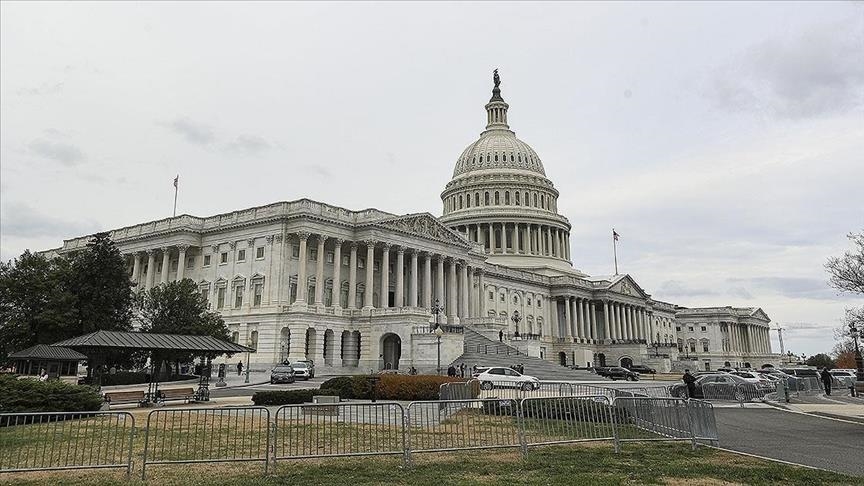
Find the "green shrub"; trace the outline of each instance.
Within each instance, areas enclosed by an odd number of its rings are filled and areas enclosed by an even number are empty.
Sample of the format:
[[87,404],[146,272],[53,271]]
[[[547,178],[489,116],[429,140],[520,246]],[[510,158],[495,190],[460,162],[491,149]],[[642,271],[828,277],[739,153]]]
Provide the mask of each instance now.
[[[426,400],[438,400],[440,387],[442,383],[459,382],[465,382],[465,379],[432,375],[402,375],[388,374],[375,376],[379,379],[375,388],[375,398],[381,400],[413,401]],[[354,398],[363,399],[372,399],[372,381],[369,375],[360,375],[352,377],[352,391]]]
[[320,387],[323,390],[332,390],[333,395],[337,395],[343,399],[351,399],[356,398],[353,389],[353,384],[354,382],[352,377],[342,376],[344,377],[337,377],[329,379],[322,383]]
[[591,398],[548,398],[544,399],[526,401],[523,411],[523,417],[552,420],[585,421],[597,423],[611,423],[614,417],[622,421],[626,414],[623,409],[612,406],[605,402],[598,402]]
[[313,394],[319,390],[303,389],[299,390],[269,391],[261,391],[253,393],[252,400],[255,405],[282,405],[307,403],[312,401]]
[[43,382],[33,379],[18,379],[13,375],[0,375],[0,412],[41,412],[46,411],[69,412],[92,411],[99,410],[103,403],[103,397],[89,386],[72,385],[58,380],[51,380]]

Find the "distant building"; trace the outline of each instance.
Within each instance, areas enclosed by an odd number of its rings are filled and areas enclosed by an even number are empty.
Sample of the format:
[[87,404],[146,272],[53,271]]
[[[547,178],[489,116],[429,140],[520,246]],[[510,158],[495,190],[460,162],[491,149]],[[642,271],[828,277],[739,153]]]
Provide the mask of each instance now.
[[[437,337],[431,331],[437,320],[445,329],[440,350],[445,367],[465,351],[462,331],[477,332],[497,342],[502,331],[506,343],[532,356],[567,365],[647,363],[661,370],[693,366],[690,359],[679,361],[679,356],[695,357],[701,368],[722,366],[725,362],[758,365],[774,361],[767,332],[769,320],[761,310],[745,317],[737,311],[686,309],[655,300],[629,275],[590,276],[573,267],[570,249],[571,224],[557,212],[559,195],[536,152],[508,127],[508,107],[496,85],[486,106],[487,129],[458,156],[452,179],[442,191],[443,214],[440,218],[427,213],[397,215],[374,209],[350,210],[306,199],[277,203],[206,217],[184,215],[113,230],[110,236],[127,257],[132,280],[140,290],[183,277],[195,280],[201,293],[224,318],[237,342],[258,349],[250,358],[253,368],[265,368],[285,360],[313,359],[319,372],[361,373],[385,368],[429,370],[436,368]],[[61,253],[84,247],[87,237],[64,241]]]

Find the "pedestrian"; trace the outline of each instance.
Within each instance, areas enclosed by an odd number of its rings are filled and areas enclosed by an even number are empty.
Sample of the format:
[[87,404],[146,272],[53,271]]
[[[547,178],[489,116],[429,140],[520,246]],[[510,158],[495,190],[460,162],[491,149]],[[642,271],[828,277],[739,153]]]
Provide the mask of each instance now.
[[238,362],[237,367],[238,376],[240,376],[242,373],[243,369],[243,365],[242,360]]
[[518,371],[520,374],[524,374],[524,366],[521,362],[518,366]]
[[503,334],[504,336],[503,330],[499,330],[499,341],[502,342],[503,342]]
[[695,383],[696,379],[691,373],[689,369],[685,369],[685,373],[682,379],[686,385],[687,389],[687,397],[691,398],[694,396],[696,388]]
[[831,394],[832,375],[831,375],[829,367],[825,366],[820,374],[820,377],[824,387],[826,396],[830,396]]
[[463,363],[461,363],[459,367],[460,371],[460,377],[463,378],[465,377],[465,372],[466,366],[463,361]]
[[456,373],[455,367],[452,365],[451,364],[448,368],[448,376],[451,377],[455,377]]
[[39,380],[43,382],[48,380],[48,375],[44,368],[40,370],[40,375]]

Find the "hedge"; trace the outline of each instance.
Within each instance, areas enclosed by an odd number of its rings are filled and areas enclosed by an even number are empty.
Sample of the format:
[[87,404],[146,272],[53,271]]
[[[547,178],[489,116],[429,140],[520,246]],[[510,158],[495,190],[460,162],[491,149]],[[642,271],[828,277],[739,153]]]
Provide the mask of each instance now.
[[103,399],[101,395],[90,387],[70,384],[57,380],[50,380],[43,382],[32,378],[18,379],[13,375],[0,375],[0,412],[41,412],[46,411],[69,412],[93,411],[99,410],[103,403]]
[[308,403],[312,402],[313,396],[324,395],[337,395],[336,391],[324,389],[299,389],[300,390],[265,391],[255,392],[252,397],[253,404],[261,406],[268,406],[298,404]]
[[[369,375],[361,375],[350,377],[338,377],[329,379],[322,383],[320,389],[273,391],[256,392],[251,399],[257,405],[280,405],[310,403],[313,396],[322,395],[339,396],[342,400],[353,399],[368,400],[372,398],[372,382]],[[379,379],[375,392],[375,398],[379,400],[409,401],[430,400],[439,400],[439,389],[441,384],[455,382],[465,382],[465,379],[432,375],[375,375]]]

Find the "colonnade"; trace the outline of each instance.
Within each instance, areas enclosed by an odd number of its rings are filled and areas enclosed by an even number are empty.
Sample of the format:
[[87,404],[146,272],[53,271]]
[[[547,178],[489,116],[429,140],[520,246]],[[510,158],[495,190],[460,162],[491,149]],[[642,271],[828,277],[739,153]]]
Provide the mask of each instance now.
[[493,222],[456,226],[457,231],[463,233],[468,240],[482,244],[489,254],[511,254],[549,256],[570,261],[569,232],[555,226],[536,224],[512,222]]
[[634,304],[605,300],[596,300],[575,296],[558,297],[555,304],[563,308],[563,312],[556,310],[553,314],[553,335],[568,341],[573,340],[578,343],[611,342],[650,342],[654,331],[651,312],[647,308]]
[[750,324],[726,323],[726,337],[729,347],[730,352],[758,354],[770,354],[771,350],[770,345],[770,330],[766,327]]
[[[169,280],[169,273],[172,253],[176,250],[178,257],[178,265],[175,280],[181,280],[185,278],[186,268],[187,252],[190,247],[189,245],[179,245],[175,246],[165,246],[158,249],[149,249],[142,251],[132,253],[133,267],[131,280],[144,290],[152,288],[156,285],[155,276],[156,278],[157,256],[161,259],[161,267],[159,284],[166,284]],[[146,256],[146,265],[144,260]]]

